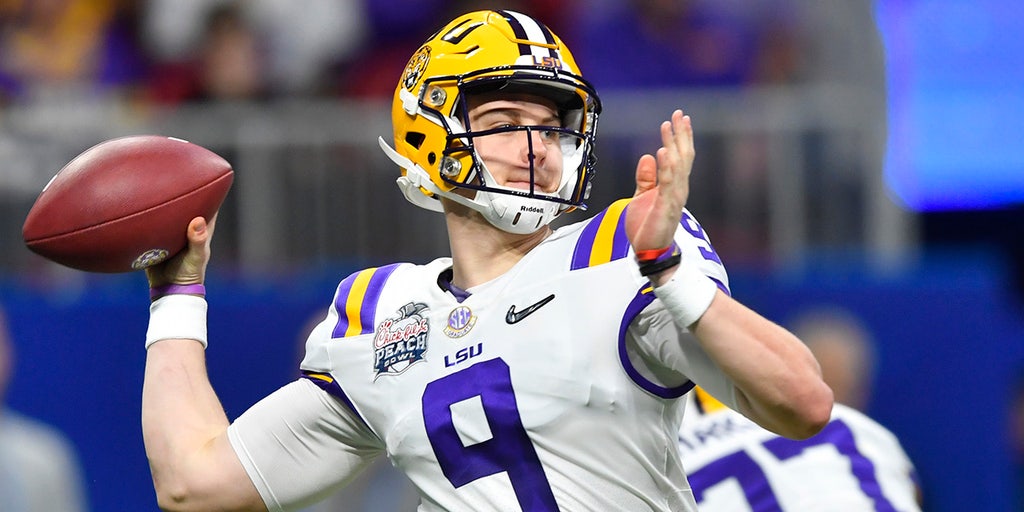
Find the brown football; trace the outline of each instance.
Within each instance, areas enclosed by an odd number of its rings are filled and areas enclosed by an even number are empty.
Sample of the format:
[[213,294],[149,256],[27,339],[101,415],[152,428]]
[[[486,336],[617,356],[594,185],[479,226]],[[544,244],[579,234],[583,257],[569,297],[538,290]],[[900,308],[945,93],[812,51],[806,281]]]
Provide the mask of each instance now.
[[91,272],[118,273],[142,269],[172,257],[186,246],[186,229],[192,218],[200,216],[210,219],[220,208],[233,182],[233,169],[226,160],[204,147],[176,138],[154,135],[142,135],[117,138],[103,142],[81,153],[56,174],[44,188],[29,212],[23,227],[23,237],[29,249],[48,259],[68,267]]

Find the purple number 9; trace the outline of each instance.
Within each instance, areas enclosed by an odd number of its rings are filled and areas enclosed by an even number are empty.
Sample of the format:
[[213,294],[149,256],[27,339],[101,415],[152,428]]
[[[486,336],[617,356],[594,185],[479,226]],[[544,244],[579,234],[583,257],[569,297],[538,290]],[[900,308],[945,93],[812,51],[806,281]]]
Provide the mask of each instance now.
[[[422,400],[423,412],[427,435],[444,476],[457,488],[481,478],[503,472],[507,473],[522,511],[557,511],[558,507],[535,449],[522,423],[513,389],[508,365],[502,359],[492,359],[477,364],[427,384]],[[463,441],[453,420],[452,405],[479,396],[483,415],[491,434],[490,438],[467,446]]]

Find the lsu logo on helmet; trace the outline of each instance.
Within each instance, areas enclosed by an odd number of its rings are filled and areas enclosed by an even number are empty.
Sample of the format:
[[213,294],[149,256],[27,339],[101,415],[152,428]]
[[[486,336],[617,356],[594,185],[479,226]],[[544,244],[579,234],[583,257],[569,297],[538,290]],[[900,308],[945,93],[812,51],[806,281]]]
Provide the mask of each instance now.
[[403,73],[401,82],[406,90],[412,91],[420,81],[429,63],[431,50],[430,46],[423,46],[415,53],[408,63]]

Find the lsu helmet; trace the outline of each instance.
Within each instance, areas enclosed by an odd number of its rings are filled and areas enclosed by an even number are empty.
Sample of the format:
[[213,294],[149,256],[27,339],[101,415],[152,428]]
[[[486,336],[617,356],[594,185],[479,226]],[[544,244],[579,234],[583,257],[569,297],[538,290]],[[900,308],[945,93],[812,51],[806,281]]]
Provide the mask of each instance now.
[[[480,212],[492,225],[511,233],[529,234],[551,222],[558,214],[578,208],[584,209],[594,171],[593,144],[601,103],[594,89],[581,75],[573,57],[562,41],[544,25],[524,14],[505,10],[471,12],[455,19],[431,37],[415,52],[402,74],[393,99],[394,149],[380,137],[379,142],[386,155],[403,170],[397,181],[408,201],[432,211],[442,211],[440,196],[462,204]],[[532,132],[556,133],[563,159],[562,174],[557,191],[549,194],[535,187],[532,148],[529,156],[531,184],[528,190],[498,185],[473,146],[475,138],[517,130],[530,139]],[[554,101],[562,121],[561,126],[512,126],[476,132],[470,125],[466,100],[467,94],[500,90],[512,93],[529,93]],[[456,188],[476,190],[468,196],[457,193]]]

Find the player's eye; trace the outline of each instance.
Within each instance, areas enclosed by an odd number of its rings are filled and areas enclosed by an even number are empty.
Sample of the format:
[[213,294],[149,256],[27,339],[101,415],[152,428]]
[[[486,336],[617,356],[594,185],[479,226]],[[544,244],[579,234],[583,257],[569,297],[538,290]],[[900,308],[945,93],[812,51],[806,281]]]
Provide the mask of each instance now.
[[561,144],[564,133],[557,130],[540,130],[540,135],[542,140],[546,143],[557,144]]

